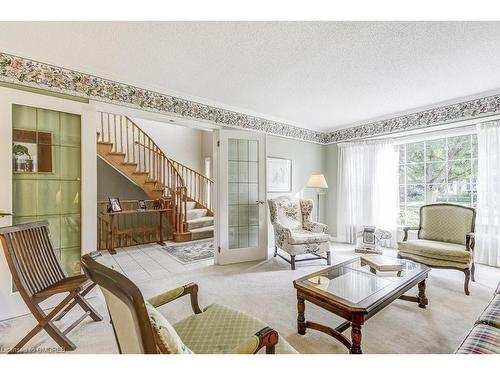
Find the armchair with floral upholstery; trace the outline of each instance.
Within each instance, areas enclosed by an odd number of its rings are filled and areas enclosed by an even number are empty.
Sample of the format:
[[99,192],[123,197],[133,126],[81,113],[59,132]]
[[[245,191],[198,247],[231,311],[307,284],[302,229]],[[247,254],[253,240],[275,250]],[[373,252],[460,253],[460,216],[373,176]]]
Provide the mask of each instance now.
[[[309,199],[293,199],[286,196],[283,196],[268,200],[271,220],[274,229],[275,243],[275,248],[274,257],[278,256],[291,264],[291,269],[295,270],[296,266],[296,262],[317,259],[321,259],[326,260],[328,265],[331,265],[330,244],[330,238],[327,225],[315,222],[311,220],[311,212],[313,208],[313,201]],[[278,248],[284,251],[290,255],[290,260],[278,253]],[[302,255],[310,253],[311,257],[296,259],[296,255]]]
[[[404,227],[404,240],[398,243],[398,257],[415,261],[434,268],[443,268],[461,270],[465,275],[464,290],[466,295],[469,295],[469,278],[474,281],[474,256],[475,238],[474,234],[476,211],[472,208],[454,204],[442,203],[423,205],[420,209],[420,223],[418,227]],[[408,240],[408,234],[409,230],[417,230],[417,239]]]

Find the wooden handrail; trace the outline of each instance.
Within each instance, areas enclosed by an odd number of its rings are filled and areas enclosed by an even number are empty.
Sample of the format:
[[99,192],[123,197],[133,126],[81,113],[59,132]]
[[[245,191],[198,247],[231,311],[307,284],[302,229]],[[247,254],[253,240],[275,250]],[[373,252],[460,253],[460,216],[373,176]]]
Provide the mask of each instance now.
[[169,158],[161,151],[159,152],[151,148],[136,141],[136,144],[141,147],[143,147],[155,153],[158,153],[164,156],[171,162],[180,166],[185,169],[189,170],[198,175],[202,178],[212,183],[213,183],[213,180],[185,165],[175,160]]
[[150,136],[143,131],[134,121],[127,116],[101,112],[97,132],[99,142],[112,144],[112,153],[122,154],[126,163],[132,166],[136,165],[136,172],[148,173],[146,183],[152,183],[158,192],[163,190],[163,196],[169,197],[173,208],[171,220],[175,232],[185,233],[187,229],[187,201],[195,201],[199,207],[203,207],[209,210],[209,214],[212,214],[212,206],[213,180],[185,165],[167,157],[163,151]]

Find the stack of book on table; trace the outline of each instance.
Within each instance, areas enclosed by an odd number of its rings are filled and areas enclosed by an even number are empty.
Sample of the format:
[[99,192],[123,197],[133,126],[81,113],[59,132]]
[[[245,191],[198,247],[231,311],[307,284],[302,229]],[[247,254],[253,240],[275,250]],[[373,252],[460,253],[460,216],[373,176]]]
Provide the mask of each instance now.
[[380,255],[365,255],[360,257],[362,265],[367,265],[371,268],[381,272],[402,271],[403,265],[398,259]]

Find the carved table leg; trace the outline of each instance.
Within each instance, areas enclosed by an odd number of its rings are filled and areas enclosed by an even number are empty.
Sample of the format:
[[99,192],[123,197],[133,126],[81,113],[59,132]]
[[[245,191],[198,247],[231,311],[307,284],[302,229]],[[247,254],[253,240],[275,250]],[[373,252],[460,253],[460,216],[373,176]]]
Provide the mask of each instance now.
[[426,284],[425,278],[423,281],[422,281],[418,284],[418,288],[419,292],[418,297],[419,300],[418,305],[420,308],[426,308],[427,303],[428,305],[428,300],[425,294]]
[[302,335],[305,335],[306,331],[305,314],[304,316],[305,308],[305,303],[304,299],[297,295],[297,308],[298,312],[297,321],[297,325],[298,333]]
[[362,354],[361,345],[362,336],[361,331],[361,327],[364,321],[364,319],[362,315],[355,315],[353,318],[351,325],[351,337],[352,345],[350,351],[351,354]]

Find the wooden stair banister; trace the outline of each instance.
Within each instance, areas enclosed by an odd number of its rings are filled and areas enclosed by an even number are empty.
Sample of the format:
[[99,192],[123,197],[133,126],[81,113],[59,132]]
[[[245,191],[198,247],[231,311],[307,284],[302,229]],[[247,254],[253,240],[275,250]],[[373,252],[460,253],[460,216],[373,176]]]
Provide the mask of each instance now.
[[[166,158],[167,162],[175,169],[179,177],[178,186],[186,186],[188,200],[189,199],[197,202],[206,208],[212,213],[213,213],[211,205],[210,188],[213,184],[213,180],[188,167],[181,163],[167,157],[161,152],[162,157]],[[158,151],[146,145],[136,142],[139,147],[147,149],[152,152],[158,152]]]
[[176,238],[188,239],[187,210],[187,201],[195,202],[196,206],[207,210],[208,215],[213,216],[211,195],[213,184],[212,180],[188,167],[172,159],[168,158],[155,141],[127,116],[101,112],[97,131],[98,149],[99,155],[141,187],[151,199],[167,199],[173,207],[171,220],[174,231],[174,241]]

